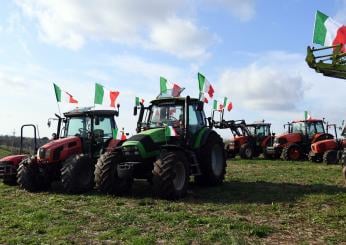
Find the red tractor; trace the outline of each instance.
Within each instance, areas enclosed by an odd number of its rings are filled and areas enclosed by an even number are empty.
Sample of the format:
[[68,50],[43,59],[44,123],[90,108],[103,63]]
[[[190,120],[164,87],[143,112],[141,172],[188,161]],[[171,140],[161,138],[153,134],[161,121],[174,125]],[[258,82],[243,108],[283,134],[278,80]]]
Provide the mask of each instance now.
[[332,126],[334,127],[336,139],[328,139],[316,142],[311,145],[311,150],[309,154],[309,160],[313,162],[322,162],[322,161],[327,164],[337,164],[341,159],[344,148],[346,148],[346,125],[345,125],[341,134],[345,138],[343,139],[338,139],[337,136],[336,129],[336,125],[332,124],[327,126]]
[[20,154],[7,156],[0,159],[0,178],[2,178],[4,183],[10,185],[14,185],[17,183],[16,179],[17,171],[19,164],[21,161],[28,157],[28,155],[23,153],[23,131],[25,127],[32,127],[34,131],[34,152],[38,151],[37,150],[37,130],[35,125],[31,124],[26,124],[21,127],[20,148],[19,153]]
[[39,148],[36,155],[25,159],[19,165],[17,176],[17,181],[21,188],[30,191],[37,191],[48,188],[53,181],[61,181],[63,190],[68,193],[80,193],[85,192],[93,188],[94,184],[94,173],[95,165],[101,153],[111,151],[121,144],[121,141],[115,139],[114,134],[117,130],[116,122],[114,117],[118,115],[118,110],[93,110],[90,108],[83,108],[64,113],[64,119],[57,115],[58,123],[57,132],[54,136],[53,140]]
[[235,121],[231,120],[229,121],[224,121],[219,128],[229,128],[233,134],[233,138],[226,147],[226,150],[229,158],[234,158],[238,153],[242,159],[250,159],[254,157],[258,157],[263,151],[266,147],[271,141],[272,136],[270,130],[271,124],[263,121],[250,124],[246,124],[244,120],[239,120]]
[[288,160],[295,161],[303,159],[308,156],[312,144],[316,142],[328,139],[333,139],[333,135],[326,132],[324,128],[324,121],[317,119],[309,119],[305,120],[301,120],[295,121],[288,123],[288,132],[280,135],[278,135],[274,138],[273,145],[266,148],[266,155],[270,156],[275,159],[280,157],[284,160]]

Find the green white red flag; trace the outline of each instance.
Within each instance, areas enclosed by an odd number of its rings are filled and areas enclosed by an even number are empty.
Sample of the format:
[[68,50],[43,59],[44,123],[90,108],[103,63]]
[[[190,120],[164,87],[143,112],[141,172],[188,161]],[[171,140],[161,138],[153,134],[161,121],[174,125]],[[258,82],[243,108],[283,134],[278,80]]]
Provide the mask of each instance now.
[[103,85],[96,83],[95,84],[95,93],[94,104],[97,104],[105,106],[114,107],[115,109],[116,105],[116,101],[120,93],[119,91],[105,89]]
[[166,78],[162,77],[160,77],[160,94],[166,94],[174,97],[178,97],[183,89],[176,83],[174,83],[168,82]]
[[139,97],[135,97],[135,106],[140,106],[140,104],[144,104],[144,99],[142,98],[140,99]]
[[198,79],[200,95],[200,100],[206,103],[208,103],[209,100],[213,98],[214,93],[214,89],[212,85],[210,83],[205,77],[205,76],[200,73],[198,73]]
[[312,119],[311,115],[308,111],[304,111],[304,116],[305,120],[309,120]]
[[317,10],[316,14],[314,32],[313,37],[313,41],[314,43],[319,44],[323,46],[329,46],[341,44],[342,45],[341,50],[342,52],[346,52],[346,46],[345,48],[346,40],[346,26],[342,25],[323,13]]
[[231,111],[233,109],[233,105],[231,101],[229,102],[228,103],[228,99],[229,98],[225,97],[224,98],[223,108],[229,110],[227,111]]
[[78,102],[71,94],[67,92],[62,90],[59,86],[54,83],[53,82],[55,94],[57,102],[62,102],[69,103],[78,104]]
[[213,103],[213,110],[222,111],[224,107],[223,104],[216,100],[214,100]]
[[173,127],[174,126],[166,126],[165,129],[165,136],[168,137],[174,137],[178,136],[177,132],[176,131]]

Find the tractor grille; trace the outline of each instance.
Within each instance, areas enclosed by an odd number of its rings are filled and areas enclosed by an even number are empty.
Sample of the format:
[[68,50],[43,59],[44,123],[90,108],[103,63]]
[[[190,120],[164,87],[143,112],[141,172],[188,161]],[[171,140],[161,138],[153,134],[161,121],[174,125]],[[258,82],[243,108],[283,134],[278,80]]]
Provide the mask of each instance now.
[[17,171],[15,165],[14,167],[11,163],[7,163],[3,162],[1,163],[0,164],[0,178],[7,176],[9,176],[16,175]]

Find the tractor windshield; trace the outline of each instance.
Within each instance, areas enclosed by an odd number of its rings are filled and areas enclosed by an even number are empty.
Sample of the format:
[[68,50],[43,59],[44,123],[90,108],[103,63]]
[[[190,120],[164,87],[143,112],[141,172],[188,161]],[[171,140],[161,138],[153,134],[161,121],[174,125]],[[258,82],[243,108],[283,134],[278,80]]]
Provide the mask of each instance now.
[[166,126],[180,127],[183,123],[183,106],[179,105],[153,105],[149,116],[148,123],[149,128],[164,127],[162,126],[168,125]]
[[67,121],[65,131],[65,137],[71,136],[75,136],[77,135],[83,137],[87,137],[88,130],[89,132],[91,128],[91,119],[88,117],[70,117],[72,118],[68,118]]
[[317,133],[325,133],[323,123],[322,121],[316,121],[314,122],[296,122],[292,123],[292,133],[298,133],[305,134],[306,131],[307,135],[313,135]]
[[254,135],[262,137],[260,136],[266,136],[270,134],[269,129],[266,125],[250,125],[252,126],[248,126],[248,128],[251,134]]
[[294,124],[293,122],[291,126],[292,128],[292,133],[299,133],[303,134],[305,131],[305,123],[303,122],[294,122]]

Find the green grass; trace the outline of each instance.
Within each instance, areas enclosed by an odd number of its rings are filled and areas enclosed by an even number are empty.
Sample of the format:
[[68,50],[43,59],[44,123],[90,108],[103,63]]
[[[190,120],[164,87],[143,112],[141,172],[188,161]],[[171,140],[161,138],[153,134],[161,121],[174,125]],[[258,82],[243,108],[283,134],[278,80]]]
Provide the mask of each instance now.
[[162,243],[169,244],[208,244],[212,243],[227,244],[267,243],[306,244],[316,243],[323,244],[338,244],[346,242],[346,189],[343,185],[340,166],[329,166],[304,162],[295,163],[291,162],[256,160],[249,161],[237,160],[228,162],[226,181],[221,187],[203,188],[192,185],[186,198],[173,202],[151,198],[151,186],[145,182],[136,182],[132,194],[126,197],[119,197],[100,195],[95,192],[82,195],[66,195],[56,192],[29,193],[0,183],[0,244],[35,243],[63,244],[78,243],[109,243],[142,244]]

